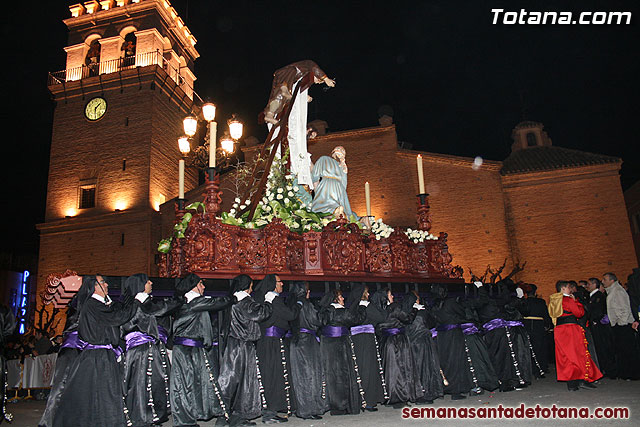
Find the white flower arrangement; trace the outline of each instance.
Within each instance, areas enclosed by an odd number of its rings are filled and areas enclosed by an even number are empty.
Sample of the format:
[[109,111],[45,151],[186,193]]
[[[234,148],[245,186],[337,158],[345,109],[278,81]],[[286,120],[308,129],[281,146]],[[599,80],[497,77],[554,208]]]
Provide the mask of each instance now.
[[321,231],[332,219],[328,215],[311,211],[311,203],[303,203],[297,193],[303,188],[296,183],[294,175],[287,173],[286,162],[287,152],[282,158],[275,160],[269,172],[264,195],[258,203],[251,219],[247,210],[238,216],[238,212],[244,210],[250,205],[251,201],[247,199],[244,203],[239,198],[235,198],[232,208],[229,212],[223,212],[221,218],[223,223],[239,226],[245,228],[262,228],[276,219],[280,219],[290,230],[299,233],[310,231]]
[[408,228],[405,233],[409,239],[414,243],[423,242],[427,240],[438,240],[437,236],[431,234],[425,230],[415,230]]
[[382,219],[378,219],[372,224],[370,229],[372,234],[374,235],[376,240],[379,240],[383,238],[387,238],[394,232],[393,228],[383,222]]

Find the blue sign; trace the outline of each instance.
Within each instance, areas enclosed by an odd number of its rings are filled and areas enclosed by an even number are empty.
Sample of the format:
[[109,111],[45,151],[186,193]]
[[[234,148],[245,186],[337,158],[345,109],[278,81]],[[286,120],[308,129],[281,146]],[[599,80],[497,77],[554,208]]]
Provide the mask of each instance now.
[[18,309],[18,328],[19,334],[24,334],[26,331],[27,309],[29,293],[28,295],[28,281],[30,274],[29,270],[25,270],[22,275],[22,283],[20,287],[21,291],[18,297],[19,298]]

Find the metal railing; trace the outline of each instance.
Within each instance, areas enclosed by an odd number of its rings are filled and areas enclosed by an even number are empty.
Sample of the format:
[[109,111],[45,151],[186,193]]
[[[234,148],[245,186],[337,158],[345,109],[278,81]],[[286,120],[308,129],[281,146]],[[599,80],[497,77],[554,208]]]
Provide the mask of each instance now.
[[48,72],[48,86],[66,83],[90,77],[118,72],[120,71],[153,65],[161,66],[169,75],[186,93],[196,95],[192,86],[188,84],[180,72],[180,68],[176,68],[165,59],[163,53],[159,51],[155,51],[123,57],[111,60],[93,63],[79,67],[71,68],[55,72]]

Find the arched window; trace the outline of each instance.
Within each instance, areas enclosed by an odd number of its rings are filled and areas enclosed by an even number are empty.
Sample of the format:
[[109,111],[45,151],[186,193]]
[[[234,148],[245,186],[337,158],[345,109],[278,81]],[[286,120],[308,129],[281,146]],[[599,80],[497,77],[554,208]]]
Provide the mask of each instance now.
[[131,66],[135,66],[136,42],[136,37],[133,32],[129,32],[124,38],[124,41],[122,45],[121,49],[123,53],[123,67]]
[[528,132],[526,135],[527,142],[527,146],[530,147],[534,147],[538,145],[536,136],[534,132]]

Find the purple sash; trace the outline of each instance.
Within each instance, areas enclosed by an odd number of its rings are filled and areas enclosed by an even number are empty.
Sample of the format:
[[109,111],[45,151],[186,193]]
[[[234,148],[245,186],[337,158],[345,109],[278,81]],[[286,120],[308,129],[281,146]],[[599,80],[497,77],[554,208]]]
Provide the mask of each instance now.
[[433,338],[437,337],[438,333],[436,328],[432,328],[430,331],[431,333],[431,337]]
[[396,335],[403,334],[405,330],[404,328],[387,328],[389,329],[384,329],[382,330],[384,334],[388,336],[392,336]]
[[474,323],[464,323],[460,325],[460,326],[464,335],[470,335],[479,333],[479,330]]
[[375,329],[372,324],[363,324],[365,325],[360,325],[351,327],[350,331],[352,336],[364,333],[368,333],[373,334],[375,333]]
[[105,349],[112,350],[117,358],[121,356],[123,352],[121,348],[119,347],[114,347],[110,344],[104,345],[95,345],[83,342],[84,344],[82,350],[90,350]]
[[600,323],[604,325],[609,324],[610,324],[610,322],[609,318],[607,314],[605,314],[600,321]]
[[506,321],[506,326],[511,327],[515,327],[522,326],[522,327],[524,326],[522,322],[520,321]]
[[131,348],[155,341],[156,340],[152,337],[139,331],[129,332],[125,337],[126,345],[126,349],[128,352]]
[[78,335],[78,331],[74,331],[64,335],[64,339],[63,344],[60,348],[73,348],[81,350],[85,347],[87,343],[81,340]]
[[264,335],[266,337],[272,337],[281,338],[285,337],[287,331],[286,330],[276,326],[273,326],[266,328]]
[[322,335],[326,337],[340,337],[349,335],[349,328],[345,327],[335,326],[324,326],[322,329]]
[[204,344],[202,341],[184,337],[174,337],[174,344],[182,345],[191,347],[204,348]]
[[319,343],[320,339],[314,330],[312,330],[304,328],[299,328],[299,332],[302,333],[309,334],[315,337],[315,338]]
[[168,331],[163,327],[159,325],[157,327],[159,337],[158,338],[165,344],[167,343],[168,339]]
[[438,325],[435,329],[439,332],[450,331],[454,329],[460,328],[462,326],[459,324],[446,324],[442,325]]
[[504,320],[500,318],[496,318],[484,324],[482,327],[486,332],[488,332],[501,327],[506,327],[507,325],[508,324]]

